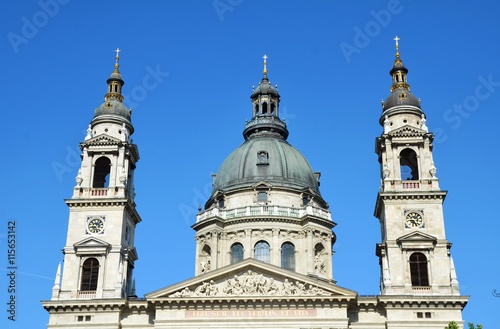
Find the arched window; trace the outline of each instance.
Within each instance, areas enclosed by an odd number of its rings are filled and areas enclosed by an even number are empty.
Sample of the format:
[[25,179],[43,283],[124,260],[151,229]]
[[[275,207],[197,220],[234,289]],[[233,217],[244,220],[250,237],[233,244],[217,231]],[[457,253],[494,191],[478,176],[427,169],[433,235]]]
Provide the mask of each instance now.
[[231,246],[231,256],[230,263],[232,264],[243,260],[244,254],[244,252],[243,245],[239,243],[236,243]]
[[281,267],[287,269],[294,271],[295,269],[295,248],[293,244],[289,242],[286,242],[282,244],[281,249]]
[[325,248],[322,243],[317,243],[314,247],[314,264],[315,272],[321,274],[325,274],[326,272],[326,266],[324,258],[326,253]]
[[400,158],[401,180],[419,180],[418,167],[417,156],[414,150],[410,149],[404,149],[400,154]]
[[274,114],[276,106],[275,103],[271,103],[271,114]]
[[267,114],[268,110],[268,106],[267,102],[263,102],[265,103],[262,103],[262,114]]
[[413,253],[410,257],[410,268],[411,280],[412,286],[429,286],[429,282],[427,264],[427,259],[425,255],[417,252],[418,253]]
[[259,113],[259,104],[255,104],[255,115],[258,115]]
[[97,287],[99,268],[99,263],[97,259],[93,258],[87,258],[83,264],[82,269],[82,274],[81,285],[80,290],[85,291],[96,291]]
[[204,247],[202,249],[202,254],[205,256],[210,256],[211,254],[211,249],[209,245],[204,245]]
[[98,159],[95,163],[94,170],[93,187],[96,188],[101,188],[108,187],[109,185],[109,177],[111,166],[111,162],[108,157],[103,156]]
[[254,258],[261,261],[269,263],[270,261],[270,247],[268,243],[264,241],[260,241],[255,244],[254,254]]

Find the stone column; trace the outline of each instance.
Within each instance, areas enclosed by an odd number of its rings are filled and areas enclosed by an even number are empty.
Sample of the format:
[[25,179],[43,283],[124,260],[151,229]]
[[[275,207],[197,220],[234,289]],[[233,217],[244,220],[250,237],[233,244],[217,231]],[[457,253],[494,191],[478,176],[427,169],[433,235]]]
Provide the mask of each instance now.
[[306,229],[305,231],[307,242],[306,247],[307,267],[307,273],[313,273],[315,272],[314,267],[314,249],[312,235],[312,230],[310,229]]
[[245,236],[244,255],[244,259],[246,258],[253,257],[253,253],[252,236],[252,230],[250,229],[245,229]]
[[281,266],[280,260],[281,258],[281,247],[279,244],[279,229],[272,229],[272,233],[271,256],[271,264],[278,266]]

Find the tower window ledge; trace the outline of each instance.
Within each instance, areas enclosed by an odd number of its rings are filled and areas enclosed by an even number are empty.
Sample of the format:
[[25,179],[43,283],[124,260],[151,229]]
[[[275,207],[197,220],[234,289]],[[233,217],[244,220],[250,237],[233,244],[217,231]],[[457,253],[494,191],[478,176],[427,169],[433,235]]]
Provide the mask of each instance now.
[[108,188],[94,188],[90,190],[91,194],[91,196],[107,196],[108,194]]
[[91,299],[96,298],[96,291],[78,291],[78,293],[77,297],[80,299]]
[[123,187],[89,188],[80,188],[76,187],[74,193],[74,197],[85,198],[92,198],[115,197],[124,197],[126,193],[126,189]]
[[412,293],[415,295],[430,295],[432,294],[432,290],[430,286],[413,286],[412,289]]
[[416,180],[405,180],[407,181],[402,181],[402,185],[403,189],[416,189],[420,188],[420,181]]

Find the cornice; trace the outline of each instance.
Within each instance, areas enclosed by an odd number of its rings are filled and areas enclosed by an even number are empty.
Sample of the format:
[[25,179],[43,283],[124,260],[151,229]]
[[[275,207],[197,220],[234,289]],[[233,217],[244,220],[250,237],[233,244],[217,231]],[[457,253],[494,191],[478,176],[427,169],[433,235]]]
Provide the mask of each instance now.
[[374,216],[377,218],[380,218],[381,210],[383,209],[384,203],[388,202],[408,200],[441,200],[441,203],[443,203],[447,194],[447,190],[440,190],[438,191],[420,191],[404,192],[400,191],[396,192],[379,192],[377,195],[374,212]]
[[100,198],[70,199],[65,199],[65,203],[67,204],[69,208],[74,208],[97,207],[124,207],[126,211],[134,222],[136,224],[142,221],[142,220],[135,207],[135,203],[132,199],[126,198],[113,198],[108,197],[104,198]]
[[95,198],[89,199],[91,198],[79,199],[66,199],[65,202],[70,208],[75,207],[91,207],[114,206],[125,206],[131,202],[131,200],[127,198],[111,198],[108,197],[104,198]]
[[75,300],[56,300],[42,301],[43,307],[49,312],[98,312],[96,311],[104,312],[108,311],[110,312],[114,312],[123,310],[127,305],[127,299],[97,299],[79,300],[73,299]]
[[378,192],[378,199],[387,200],[422,200],[429,199],[427,200],[436,199],[444,200],[447,194],[447,191],[439,190],[441,191],[419,191],[405,192],[399,191],[401,192]]
[[434,295],[422,296],[400,295],[375,295],[365,296],[361,295],[350,305],[362,309],[371,309],[373,310],[381,308],[388,309],[395,308],[399,309],[418,308],[458,308],[463,309],[468,302],[469,296],[456,296],[444,295],[438,296]]
[[421,296],[391,295],[382,295],[378,297],[379,304],[386,308],[420,308],[424,307],[443,308],[458,308],[463,309],[466,305],[469,299],[469,296],[453,296],[447,295],[437,296],[435,295]]
[[307,308],[340,307],[346,307],[354,301],[356,297],[355,295],[350,296],[334,295],[332,296],[241,296],[237,297],[233,296],[215,297],[179,298],[158,299],[149,301],[157,308],[164,309],[187,309],[202,310],[206,309],[215,310],[221,310],[230,308],[232,310],[246,309],[267,307],[274,309]]
[[251,223],[264,222],[283,223],[300,225],[303,226],[309,223],[315,223],[328,228],[331,229],[335,227],[337,223],[309,214],[301,218],[280,216],[272,217],[271,216],[267,217],[260,216],[252,217],[251,216],[234,218],[228,219],[224,219],[218,216],[213,217],[199,222],[192,225],[192,228],[197,231],[209,226],[216,225],[217,227],[224,228],[234,225]]

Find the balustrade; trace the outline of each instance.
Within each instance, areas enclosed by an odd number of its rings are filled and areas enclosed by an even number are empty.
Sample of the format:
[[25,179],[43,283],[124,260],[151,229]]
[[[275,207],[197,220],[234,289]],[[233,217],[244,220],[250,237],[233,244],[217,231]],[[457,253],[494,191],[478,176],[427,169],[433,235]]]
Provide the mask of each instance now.
[[321,208],[310,206],[303,208],[277,206],[263,205],[255,205],[251,206],[236,208],[227,210],[216,208],[209,209],[197,215],[197,222],[204,220],[211,217],[216,216],[225,219],[238,218],[248,216],[266,216],[289,217],[299,218],[308,214],[326,219],[331,220],[331,213],[328,211]]

